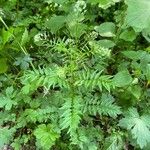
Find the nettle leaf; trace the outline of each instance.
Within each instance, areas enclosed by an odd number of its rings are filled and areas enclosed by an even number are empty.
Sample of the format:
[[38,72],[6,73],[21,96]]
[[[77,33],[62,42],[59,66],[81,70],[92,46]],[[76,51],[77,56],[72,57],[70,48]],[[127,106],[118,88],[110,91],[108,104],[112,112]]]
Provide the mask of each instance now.
[[110,22],[107,22],[103,23],[99,26],[95,26],[95,28],[94,28],[101,36],[106,37],[114,37],[115,36],[115,32],[116,28],[114,23]]
[[29,63],[32,62],[32,57],[31,59],[30,55],[27,55],[23,56],[17,57],[15,63],[14,61],[14,65],[22,67],[20,68],[24,70],[29,68]]
[[5,95],[1,94],[0,95],[0,108],[5,108],[5,110],[11,110],[11,109],[13,105],[17,105],[17,103],[14,99],[15,95],[16,97],[16,93],[13,88],[14,87],[8,87],[6,90],[6,94]]
[[0,58],[0,74],[3,73],[5,73],[7,70],[8,69],[7,60],[6,58]]
[[36,138],[37,142],[37,145],[45,150],[49,150],[55,143],[55,141],[59,138],[60,134],[59,128],[58,130],[53,124],[44,125],[46,124],[42,124],[40,125],[35,129],[34,134]]
[[121,71],[116,74],[113,79],[113,81],[115,85],[115,86],[119,87],[123,87],[131,84],[132,82],[132,78],[128,71],[124,70],[126,71]]
[[150,141],[150,117],[149,115],[145,115],[139,116],[138,111],[137,113],[137,109],[133,108],[130,108],[125,115],[125,118],[121,119],[119,123],[119,127],[120,126],[130,131],[132,135],[133,138],[136,139],[137,143],[140,147],[141,148],[145,147]]
[[28,42],[29,38],[28,31],[25,27],[25,29],[23,33],[21,41],[21,45],[24,45]]
[[140,32],[141,31],[144,29],[149,27],[150,25],[150,1],[148,0],[127,0],[125,1],[128,6],[126,20],[125,18],[125,23],[130,26],[131,26],[136,29],[137,28],[138,28]]
[[55,34],[57,31],[63,27],[66,20],[66,17],[64,16],[55,16],[57,15],[53,16],[49,19],[51,20],[46,21],[45,24],[46,27],[51,30],[51,32]]

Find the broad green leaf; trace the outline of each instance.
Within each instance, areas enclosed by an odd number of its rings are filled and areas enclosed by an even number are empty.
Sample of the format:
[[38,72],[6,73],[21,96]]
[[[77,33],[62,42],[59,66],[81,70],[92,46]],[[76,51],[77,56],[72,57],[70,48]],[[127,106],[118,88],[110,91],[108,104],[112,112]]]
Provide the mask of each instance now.
[[45,149],[43,150],[48,150],[54,145],[57,138],[59,138],[60,134],[59,136],[60,132],[59,134],[60,131],[54,127],[55,126],[51,124],[45,125],[46,124],[42,124],[40,125],[35,129],[34,134],[38,143],[37,144],[41,146],[41,148]]
[[127,113],[126,115],[125,113],[125,118],[121,119],[119,123],[120,126],[130,131],[132,135],[133,138],[136,139],[137,143],[140,147],[141,148],[145,147],[150,141],[150,117],[149,115],[145,115],[139,116],[139,115],[136,109],[134,108],[130,108]]
[[65,20],[65,16],[53,16],[49,19],[51,20],[46,21],[45,24],[46,27],[51,30],[52,33],[55,33],[64,26]]
[[115,35],[115,24],[111,22],[106,22],[104,23],[103,23],[99,26],[97,26],[94,28],[101,36],[106,37],[114,37]]
[[150,1],[148,0],[126,0],[126,3],[128,7],[127,11],[127,15],[125,21],[126,24],[133,27],[134,28],[138,28],[141,32],[144,29],[149,27],[150,25]]
[[114,42],[110,40],[105,39],[103,40],[99,40],[97,43],[102,47],[107,48],[110,49],[108,48],[112,48],[116,45],[115,44]]
[[136,39],[136,35],[137,36],[134,30],[127,30],[123,31],[120,35],[120,39],[123,39],[125,41],[130,41],[131,42]]
[[0,58],[0,74],[3,73],[5,73],[7,70],[8,69],[7,60],[6,58]]
[[115,85],[115,86],[119,87],[123,87],[128,85],[132,83],[132,78],[128,71],[121,71],[119,72],[114,76],[113,81]]
[[138,51],[123,51],[122,53],[128,58],[134,60],[139,60],[141,56],[142,54],[143,56],[142,52]]
[[5,45],[10,39],[11,37],[12,39],[13,35],[14,28],[8,28],[10,29],[6,31],[4,28],[2,31],[2,35],[3,45]]

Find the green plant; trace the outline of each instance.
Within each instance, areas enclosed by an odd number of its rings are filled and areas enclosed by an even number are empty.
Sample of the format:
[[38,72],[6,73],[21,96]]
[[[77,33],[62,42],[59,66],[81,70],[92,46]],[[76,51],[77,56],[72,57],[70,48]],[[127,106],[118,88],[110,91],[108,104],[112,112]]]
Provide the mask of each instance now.
[[0,9],[0,111],[0,149],[8,148],[16,150],[36,149],[39,150],[76,150],[125,150],[132,149],[137,150],[141,149],[146,150],[150,149],[150,64],[150,49],[149,44],[150,26],[150,17],[149,13],[150,3],[148,0],[80,0],[50,0],[16,1],[0,0]]

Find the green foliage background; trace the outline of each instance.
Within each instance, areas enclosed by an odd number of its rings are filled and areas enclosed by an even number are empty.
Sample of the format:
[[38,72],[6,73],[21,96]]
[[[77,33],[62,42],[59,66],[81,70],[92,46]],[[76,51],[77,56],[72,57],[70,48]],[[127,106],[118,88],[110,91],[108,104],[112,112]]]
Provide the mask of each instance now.
[[150,39],[150,0],[44,0],[0,0],[0,149],[8,148],[16,150],[103,150],[150,150],[150,49],[149,45]]

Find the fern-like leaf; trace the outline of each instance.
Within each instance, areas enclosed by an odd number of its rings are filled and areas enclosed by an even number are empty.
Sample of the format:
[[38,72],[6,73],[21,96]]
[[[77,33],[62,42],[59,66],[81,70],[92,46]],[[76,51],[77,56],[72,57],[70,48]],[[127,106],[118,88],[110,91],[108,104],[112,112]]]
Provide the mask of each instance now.
[[63,113],[62,113],[61,117],[60,122],[61,129],[65,129],[68,128],[68,134],[69,132],[71,136],[75,133],[81,118],[80,119],[81,112],[80,97],[76,97],[72,98],[68,98],[64,100],[66,101],[64,104],[60,109],[61,109]]
[[89,98],[86,100],[86,104],[84,108],[84,112],[88,112],[87,111],[91,114],[96,115],[98,112],[100,115],[104,114],[102,115],[107,115],[112,117],[116,117],[118,114],[122,114],[121,113],[120,107],[115,104],[114,105],[114,100],[112,96],[111,95],[103,94],[100,100],[97,96],[97,98]]
[[93,89],[97,87],[102,91],[104,87],[107,91],[111,92],[110,91],[110,89],[115,87],[113,86],[112,81],[111,79],[113,77],[109,75],[100,75],[102,74],[102,70],[101,72],[93,71],[92,72],[88,70],[87,71],[83,71],[79,73],[79,78],[75,83],[75,85],[82,86],[83,86],[87,89]]
[[40,68],[33,71],[30,70],[26,71],[21,79],[24,86],[22,90],[24,91],[22,92],[26,94],[29,93],[31,91],[33,91],[37,89],[38,87],[43,86],[47,88],[48,89],[50,89],[50,87],[54,88],[56,86],[67,88],[68,86],[67,82],[66,81],[65,68],[57,67],[53,67],[55,68],[44,68],[42,69]]

